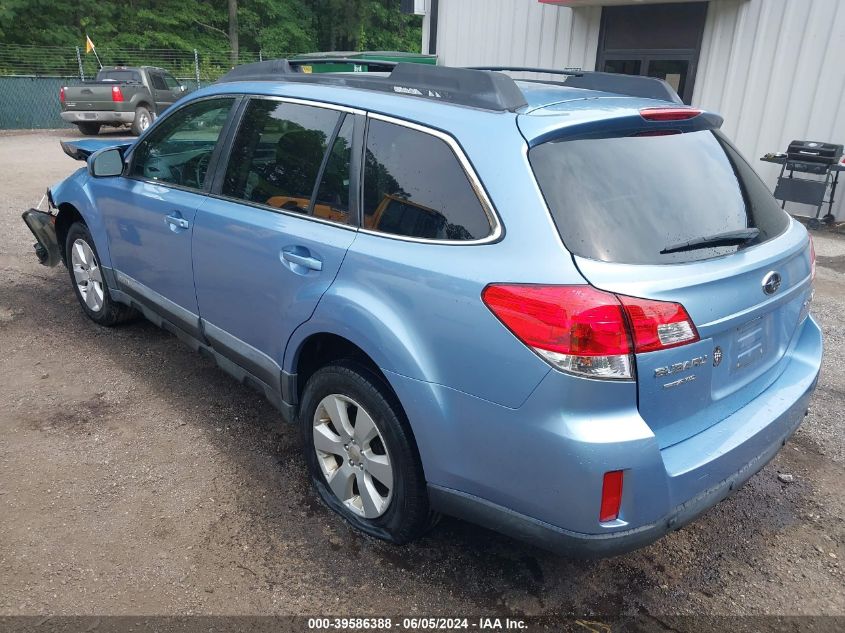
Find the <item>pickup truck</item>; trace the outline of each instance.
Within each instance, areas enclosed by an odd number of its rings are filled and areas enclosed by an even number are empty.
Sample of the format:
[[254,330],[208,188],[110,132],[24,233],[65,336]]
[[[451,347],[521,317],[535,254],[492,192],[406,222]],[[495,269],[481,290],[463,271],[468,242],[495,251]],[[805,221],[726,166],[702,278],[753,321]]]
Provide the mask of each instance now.
[[103,125],[115,127],[128,125],[133,135],[140,135],[154,119],[188,91],[186,87],[182,85],[168,72],[157,67],[141,66],[137,67],[113,67],[100,69],[94,81],[84,82],[80,85],[62,87],[59,94],[62,120],[77,126],[84,135],[97,135]]

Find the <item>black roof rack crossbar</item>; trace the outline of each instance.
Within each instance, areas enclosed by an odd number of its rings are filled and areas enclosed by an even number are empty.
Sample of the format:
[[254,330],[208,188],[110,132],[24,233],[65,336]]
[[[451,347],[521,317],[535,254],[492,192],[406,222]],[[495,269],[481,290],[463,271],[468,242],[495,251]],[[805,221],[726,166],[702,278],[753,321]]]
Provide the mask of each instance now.
[[[317,58],[292,60],[271,60],[238,66],[219,79],[218,83],[241,81],[280,81],[336,85],[419,97],[494,111],[514,111],[526,105],[525,97],[513,79],[503,74],[463,68],[456,68],[424,64],[342,58]],[[313,63],[339,60],[366,66],[370,68],[382,66],[392,68],[390,74],[382,75],[375,73],[302,73],[299,67]]]
[[657,78],[573,69],[552,69],[525,67],[491,67],[472,67],[475,69],[502,72],[526,72],[559,75],[567,76],[561,83],[566,86],[593,90],[644,98],[663,100],[680,104],[682,101],[675,90],[665,81]]

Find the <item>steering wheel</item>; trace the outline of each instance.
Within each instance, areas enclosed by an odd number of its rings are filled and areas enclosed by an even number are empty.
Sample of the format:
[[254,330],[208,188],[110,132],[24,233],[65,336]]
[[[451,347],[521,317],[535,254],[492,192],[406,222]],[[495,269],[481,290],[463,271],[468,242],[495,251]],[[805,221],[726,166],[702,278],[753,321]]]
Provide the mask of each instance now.
[[207,153],[199,157],[195,166],[195,171],[196,187],[202,187],[204,183],[204,178],[206,174],[211,154]]

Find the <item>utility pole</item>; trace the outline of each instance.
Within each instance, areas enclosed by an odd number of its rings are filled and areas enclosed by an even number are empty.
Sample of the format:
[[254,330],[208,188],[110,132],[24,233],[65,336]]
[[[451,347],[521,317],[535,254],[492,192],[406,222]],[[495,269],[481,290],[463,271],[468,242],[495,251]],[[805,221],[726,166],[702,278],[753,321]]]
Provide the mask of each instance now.
[[239,51],[238,32],[237,0],[228,0],[228,12],[229,24],[228,33],[230,44],[230,62],[233,67],[238,64]]

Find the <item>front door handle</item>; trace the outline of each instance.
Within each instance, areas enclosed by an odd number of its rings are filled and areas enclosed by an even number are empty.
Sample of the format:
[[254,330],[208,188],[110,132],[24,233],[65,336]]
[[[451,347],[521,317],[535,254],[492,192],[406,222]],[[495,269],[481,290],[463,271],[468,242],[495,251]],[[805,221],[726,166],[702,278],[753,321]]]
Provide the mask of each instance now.
[[190,224],[188,220],[181,217],[181,213],[180,215],[177,211],[174,215],[165,216],[165,222],[169,225],[174,228],[185,229],[189,228]]
[[317,271],[322,271],[322,261],[312,256],[308,250],[300,247],[284,248],[281,253],[281,256],[284,261],[312,270]]

